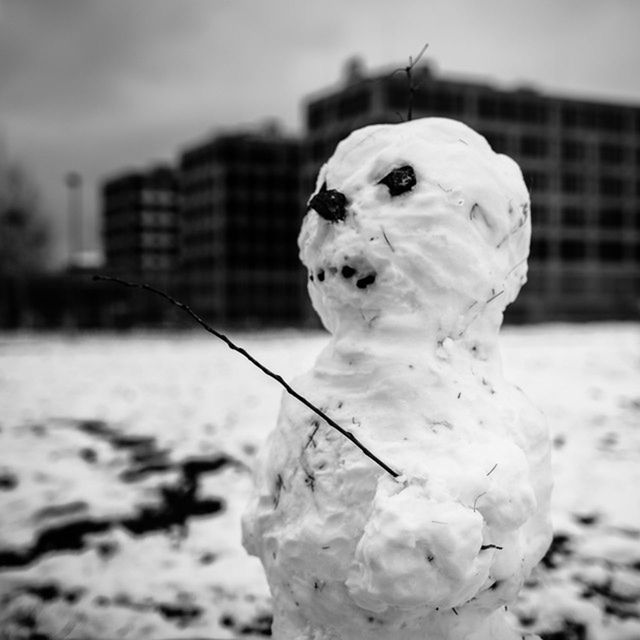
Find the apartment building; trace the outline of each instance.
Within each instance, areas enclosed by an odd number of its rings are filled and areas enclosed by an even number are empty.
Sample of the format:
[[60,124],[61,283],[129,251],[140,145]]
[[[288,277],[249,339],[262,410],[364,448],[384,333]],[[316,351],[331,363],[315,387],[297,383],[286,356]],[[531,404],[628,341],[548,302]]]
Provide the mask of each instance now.
[[[148,169],[126,171],[105,181],[102,186],[101,197],[103,229],[103,242],[106,260],[105,271],[112,275],[145,283],[165,289],[173,289],[176,285],[176,269],[178,265],[178,222],[180,203],[176,173],[169,165],[157,165]],[[131,292],[122,295],[119,302],[111,311],[114,322],[155,322],[171,315],[166,305],[141,292]]]
[[174,272],[177,264],[177,231],[179,199],[175,172],[169,166],[159,165],[145,171],[129,171],[107,180],[102,186],[102,209],[103,231],[106,265],[111,272],[134,277],[151,277],[154,281],[166,279]]
[[405,74],[391,69],[368,76],[358,61],[349,62],[342,82],[305,100],[306,132],[301,189],[308,195],[319,167],[332,153],[337,143],[354,129],[373,123],[394,123],[406,119],[410,99],[414,117],[439,116],[461,120],[484,135],[495,150],[512,156],[520,165],[531,194],[533,231],[529,281],[516,302],[508,309],[507,318],[514,321],[616,319],[636,317],[640,312],[640,105],[617,104],[548,95],[526,87],[511,89],[499,88],[488,83],[440,77],[426,65],[414,68],[412,98]]
[[299,265],[296,240],[303,211],[299,186],[300,140],[283,136],[276,127],[270,126],[258,131],[215,135],[184,150],[179,161],[182,204],[180,235],[180,261],[185,293],[190,303],[201,315],[225,324],[299,324],[303,307],[304,275]]

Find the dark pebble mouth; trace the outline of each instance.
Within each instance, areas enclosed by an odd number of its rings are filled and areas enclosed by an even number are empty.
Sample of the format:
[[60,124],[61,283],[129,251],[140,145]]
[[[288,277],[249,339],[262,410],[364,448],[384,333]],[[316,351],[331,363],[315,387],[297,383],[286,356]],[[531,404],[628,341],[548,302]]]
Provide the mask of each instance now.
[[[349,265],[344,265],[340,270],[339,275],[345,280],[355,280],[355,284],[358,289],[364,290],[375,283],[377,275],[375,271],[365,271],[364,275],[359,274],[357,269]],[[323,269],[319,269],[313,273],[308,274],[311,282],[317,281],[320,283],[326,282],[328,276],[333,277],[338,275],[338,270],[332,267],[326,271]]]
[[356,274],[356,270],[353,268],[347,265],[346,265],[342,268],[341,272],[342,276],[346,279],[348,279],[352,277],[352,276]]
[[376,276],[375,272],[357,280],[356,282],[356,286],[361,289],[365,289],[369,286],[375,283]]

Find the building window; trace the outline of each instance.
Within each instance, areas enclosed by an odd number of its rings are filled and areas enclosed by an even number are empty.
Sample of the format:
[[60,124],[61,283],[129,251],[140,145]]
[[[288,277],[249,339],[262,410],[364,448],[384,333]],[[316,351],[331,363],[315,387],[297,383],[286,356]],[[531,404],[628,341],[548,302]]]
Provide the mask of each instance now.
[[567,161],[579,161],[584,159],[586,155],[584,143],[574,140],[562,140],[561,150],[562,160]]
[[569,127],[573,127],[577,125],[579,120],[578,115],[578,111],[575,106],[571,105],[563,105],[561,112],[561,119],[562,125]]
[[549,255],[549,245],[548,241],[544,238],[538,238],[531,241],[530,259],[539,261],[543,261],[547,259]]
[[561,175],[561,185],[562,191],[569,193],[576,193],[580,192],[584,190],[584,178],[583,174],[579,174],[566,172]]
[[548,112],[545,105],[541,102],[529,100],[526,100],[521,103],[521,118],[524,122],[531,123],[545,123],[548,118]]
[[532,203],[532,212],[531,216],[532,222],[535,226],[541,226],[549,223],[550,219],[548,206],[536,203]]
[[496,117],[498,112],[496,99],[492,96],[480,96],[478,103],[478,111],[480,116],[485,118],[492,119]]
[[567,239],[560,242],[560,256],[562,261],[579,261],[584,259],[586,254],[586,246],[584,241]]
[[624,247],[621,241],[612,241],[608,240],[606,241],[601,241],[598,245],[598,255],[600,259],[605,262],[621,262],[623,258]]
[[621,131],[624,127],[625,114],[624,111],[615,107],[604,106],[599,109],[598,118],[598,122],[599,128],[609,131]]
[[612,176],[605,176],[600,179],[600,194],[608,196],[619,196],[623,195],[624,189],[624,182],[619,178]]
[[548,144],[546,139],[538,136],[524,135],[520,142],[520,151],[524,156],[531,157],[542,157],[548,154]]
[[599,223],[600,227],[610,229],[620,229],[623,227],[624,221],[623,211],[616,208],[608,208],[606,209],[602,209],[599,213]]
[[584,227],[586,224],[586,213],[582,208],[568,206],[561,209],[561,225],[567,227]]
[[504,96],[499,99],[498,104],[498,109],[500,117],[505,120],[510,121],[514,121],[518,119],[518,105],[517,101],[513,98],[509,96]]
[[599,148],[599,156],[601,162],[614,165],[619,165],[624,161],[625,149],[619,145],[607,143],[602,143]]
[[618,107],[589,104],[567,104],[562,107],[561,114],[561,120],[563,125],[567,127],[578,127],[590,129],[596,129],[608,131],[619,131],[623,129],[624,125],[624,111]]
[[444,115],[458,115],[464,111],[464,100],[462,95],[441,89],[436,91],[434,94],[434,109],[437,114]]

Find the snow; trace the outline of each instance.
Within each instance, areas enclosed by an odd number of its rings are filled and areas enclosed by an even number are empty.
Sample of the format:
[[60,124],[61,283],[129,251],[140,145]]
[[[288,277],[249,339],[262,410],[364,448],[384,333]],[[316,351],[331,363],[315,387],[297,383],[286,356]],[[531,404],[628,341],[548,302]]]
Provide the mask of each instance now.
[[332,640],[352,638],[422,640],[427,629],[432,640],[521,640],[504,610],[550,545],[551,442],[545,420],[521,391],[504,380],[498,338],[504,307],[514,300],[525,278],[531,228],[528,191],[516,162],[493,151],[485,139],[462,123],[444,118],[425,118],[399,124],[369,126],[349,134],[322,168],[299,237],[300,256],[309,273],[308,289],[314,307],[332,336],[312,369],[293,382],[314,405],[325,409],[378,458],[368,459],[348,440],[318,422],[317,416],[292,398],[284,398],[277,426],[257,460],[256,490],[242,522],[245,547],[263,562],[274,601],[274,633],[282,640]]
[[[256,451],[276,422],[281,390],[240,357],[208,336],[196,333],[86,336],[38,335],[2,336],[0,346],[0,630],[23,638],[35,630],[54,638],[109,638],[250,637],[268,624],[271,603],[260,562],[248,556],[240,545],[240,518],[251,489],[250,471]],[[636,640],[640,635],[640,505],[636,489],[640,484],[640,326],[633,324],[514,327],[503,329],[502,346],[505,371],[547,415],[554,439],[553,552],[528,581],[514,610],[530,631],[547,634],[563,629],[566,637],[587,637],[591,640]],[[200,476],[200,498],[223,498],[226,508],[212,514],[188,517],[186,532],[157,530],[137,535],[119,523],[83,537],[82,548],[45,551],[27,565],[7,566],[7,554],[32,548],[33,540],[54,527],[80,521],[121,521],[138,513],[141,505],[159,504],[159,486],[174,483],[181,461],[225,454],[235,462]],[[328,337],[321,333],[276,332],[233,335],[260,359],[288,379],[309,368]],[[155,437],[154,450],[167,450],[168,468],[124,481],[122,473],[142,464],[131,460],[141,449],[114,446],[114,438],[81,427],[97,420],[122,435]]]
[[[310,275],[309,294],[316,310],[331,333],[348,331],[350,326],[374,321],[396,329],[412,322],[428,334],[451,331],[453,335],[467,331],[469,324],[482,328],[478,316],[492,310],[497,314],[515,299],[524,279],[530,237],[529,196],[519,168],[511,158],[493,152],[485,139],[463,123],[443,118],[425,118],[393,125],[373,125],[354,131],[338,145],[334,154],[319,172],[314,199],[322,194],[323,184],[329,193],[336,191],[347,198],[345,223],[329,223],[312,210],[304,219],[299,239],[300,256]],[[409,191],[393,196],[385,185],[385,179],[400,168],[412,169],[416,183]],[[346,265],[352,275],[345,276],[342,270]],[[366,278],[374,278],[369,288]]]

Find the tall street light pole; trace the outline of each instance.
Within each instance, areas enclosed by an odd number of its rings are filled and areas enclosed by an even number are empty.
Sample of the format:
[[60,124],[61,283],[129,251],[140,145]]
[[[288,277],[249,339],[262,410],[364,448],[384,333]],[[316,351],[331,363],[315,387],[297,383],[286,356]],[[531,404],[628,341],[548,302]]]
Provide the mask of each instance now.
[[65,177],[65,181],[68,191],[68,216],[69,264],[72,265],[75,259],[81,259],[82,253],[84,248],[83,227],[82,194],[82,177],[80,173],[75,171],[69,171]]

